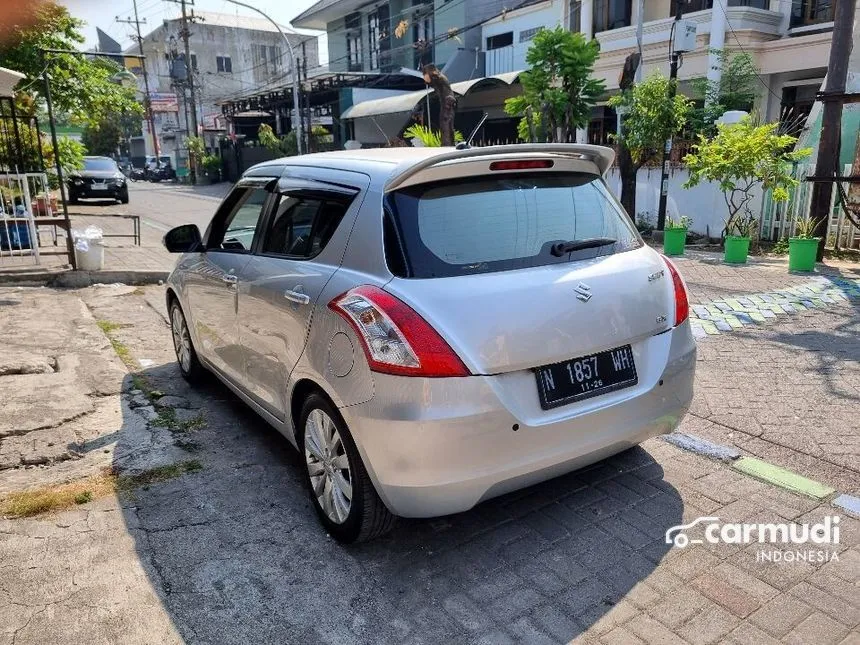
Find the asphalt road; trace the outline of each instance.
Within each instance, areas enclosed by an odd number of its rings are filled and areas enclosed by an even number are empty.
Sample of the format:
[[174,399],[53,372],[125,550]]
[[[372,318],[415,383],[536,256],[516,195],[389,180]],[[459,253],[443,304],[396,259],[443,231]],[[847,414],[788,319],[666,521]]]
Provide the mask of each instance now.
[[176,226],[189,223],[195,224],[204,232],[220,202],[233,185],[227,182],[209,186],[195,187],[166,183],[132,182],[130,186],[130,204],[123,207],[123,211],[141,216],[142,233],[145,238],[155,234],[160,238],[165,232]]

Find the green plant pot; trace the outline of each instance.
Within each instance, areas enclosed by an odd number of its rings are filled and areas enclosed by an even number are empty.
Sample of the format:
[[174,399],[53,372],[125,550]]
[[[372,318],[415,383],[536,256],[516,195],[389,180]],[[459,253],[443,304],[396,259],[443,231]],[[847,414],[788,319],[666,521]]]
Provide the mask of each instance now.
[[742,264],[747,262],[750,241],[750,237],[730,236],[726,236],[725,241],[724,262],[734,264]]
[[818,246],[821,238],[801,238],[795,237],[789,239],[789,270],[807,272],[814,270]]
[[664,233],[663,246],[664,254],[668,256],[679,256],[684,254],[687,231],[687,228],[665,228]]

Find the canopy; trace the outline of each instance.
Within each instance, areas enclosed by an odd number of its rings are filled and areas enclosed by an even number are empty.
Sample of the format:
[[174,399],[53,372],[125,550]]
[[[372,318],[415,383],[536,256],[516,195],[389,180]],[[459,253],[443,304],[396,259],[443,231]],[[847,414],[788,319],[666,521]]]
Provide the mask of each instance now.
[[[412,112],[419,103],[427,96],[433,92],[430,88],[398,95],[364,101],[354,105],[343,112],[341,119],[351,119],[407,112]],[[464,96],[473,90],[483,87],[510,85],[516,82],[521,72],[517,71],[453,83],[451,87],[456,94]]]

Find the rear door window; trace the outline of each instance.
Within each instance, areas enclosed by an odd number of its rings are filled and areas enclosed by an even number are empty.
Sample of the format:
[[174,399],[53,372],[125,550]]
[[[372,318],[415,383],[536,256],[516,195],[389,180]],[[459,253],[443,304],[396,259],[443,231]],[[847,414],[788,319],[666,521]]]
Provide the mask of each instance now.
[[298,193],[282,195],[263,242],[262,253],[284,256],[299,259],[308,259],[316,256],[324,249],[342,220],[349,205],[349,200],[345,197],[306,195]]
[[[403,269],[408,277],[427,278],[510,270],[567,262],[620,252],[641,246],[641,241],[634,227],[598,176],[584,173],[534,173],[526,175],[485,176],[415,186],[387,195],[387,208],[396,226],[399,245],[403,253]],[[596,239],[605,238],[613,241],[599,247],[578,250],[558,256],[551,251],[559,243]]]

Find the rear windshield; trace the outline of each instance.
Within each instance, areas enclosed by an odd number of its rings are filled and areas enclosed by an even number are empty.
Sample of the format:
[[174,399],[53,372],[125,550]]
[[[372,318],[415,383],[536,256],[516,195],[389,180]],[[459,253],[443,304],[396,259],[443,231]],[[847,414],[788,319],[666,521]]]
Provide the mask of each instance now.
[[[636,230],[599,177],[584,173],[533,173],[524,175],[484,176],[415,186],[387,195],[386,208],[390,223],[386,228],[386,255],[392,272],[403,277],[430,278],[510,270],[563,263],[617,253],[639,247],[641,242]],[[607,238],[602,246],[559,253],[559,244]]]
[[106,159],[85,159],[84,162],[85,170],[90,171],[114,171],[118,170],[116,164],[113,160],[105,158]]

